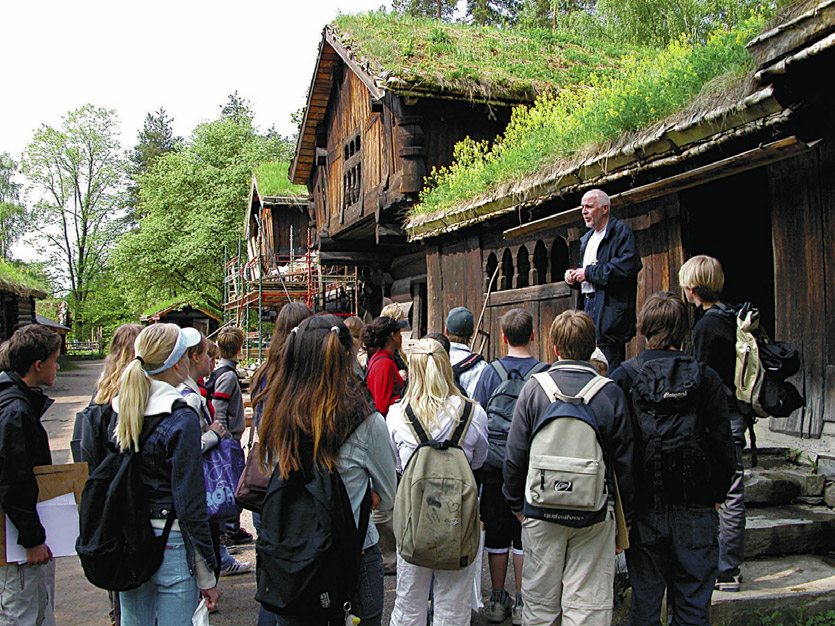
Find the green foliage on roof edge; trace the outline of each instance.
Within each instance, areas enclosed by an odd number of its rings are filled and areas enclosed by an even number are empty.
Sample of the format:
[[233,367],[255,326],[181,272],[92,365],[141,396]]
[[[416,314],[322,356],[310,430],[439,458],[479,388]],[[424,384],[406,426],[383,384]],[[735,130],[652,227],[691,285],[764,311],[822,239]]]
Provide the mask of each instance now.
[[38,290],[48,294],[50,290],[49,285],[38,277],[34,275],[26,268],[25,264],[19,263],[11,263],[0,259],[0,278],[16,284],[28,290]]
[[307,188],[303,185],[296,185],[290,182],[289,175],[289,162],[285,161],[272,161],[263,164],[253,171],[258,185],[258,190],[262,197],[305,197],[309,194]]
[[456,145],[452,164],[448,167],[434,168],[427,179],[420,202],[411,209],[410,214],[440,213],[481,197],[489,197],[502,184],[520,180],[579,152],[603,145],[627,132],[643,129],[686,108],[703,90],[739,86],[741,78],[752,70],[753,62],[744,46],[766,26],[767,15],[761,11],[731,27],[721,27],[710,34],[703,43],[694,43],[683,37],[673,41],[661,49],[634,49],[620,59],[616,72],[594,73],[556,93],[539,96],[534,105],[516,107],[504,135],[491,142],[466,139]]

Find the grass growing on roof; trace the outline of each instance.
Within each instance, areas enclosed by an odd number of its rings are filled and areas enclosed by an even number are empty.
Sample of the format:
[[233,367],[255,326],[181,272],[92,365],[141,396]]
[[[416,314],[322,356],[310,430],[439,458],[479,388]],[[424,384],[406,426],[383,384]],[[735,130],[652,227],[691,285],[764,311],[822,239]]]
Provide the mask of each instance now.
[[34,275],[22,264],[12,263],[0,259],[0,279],[4,279],[16,283],[29,290],[37,290],[49,293],[50,287],[38,277]]
[[433,19],[412,17],[382,12],[372,12],[367,14],[338,16],[330,26],[341,42],[351,50],[355,58],[366,64],[370,73],[385,80],[389,90],[454,92],[473,96],[520,101],[531,100],[536,93],[560,89],[565,85],[587,80],[591,74],[613,75],[619,71],[619,58],[632,48],[597,35],[591,21],[588,28],[579,27],[556,32],[518,28],[508,29],[461,24],[445,24]]
[[295,197],[308,195],[308,191],[305,186],[292,184],[289,178],[289,163],[285,161],[274,161],[265,163],[258,167],[254,172],[258,186],[258,190],[262,196],[290,196]]
[[730,29],[715,31],[702,46],[678,39],[659,52],[634,52],[624,59],[621,71],[615,76],[597,73],[553,95],[546,94],[537,98],[535,105],[515,108],[505,134],[493,142],[464,140],[455,145],[453,163],[448,167],[434,168],[427,178],[427,186],[421,193],[421,202],[412,209],[412,215],[446,210],[466,201],[488,195],[500,185],[531,175],[547,165],[585,149],[614,139],[626,132],[642,129],[683,109],[712,81],[722,76],[742,78],[754,65],[744,45],[763,29],[766,17],[754,16]]

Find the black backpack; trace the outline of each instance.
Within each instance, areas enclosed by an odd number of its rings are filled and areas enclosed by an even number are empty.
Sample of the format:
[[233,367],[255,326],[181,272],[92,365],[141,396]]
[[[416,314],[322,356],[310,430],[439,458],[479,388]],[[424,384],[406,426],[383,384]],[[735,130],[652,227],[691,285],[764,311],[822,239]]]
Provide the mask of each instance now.
[[[176,515],[174,511],[169,512],[162,535],[157,537],[151,524],[151,514],[145,498],[145,487],[141,480],[138,464],[133,462],[137,456],[137,452],[112,449],[90,476],[83,490],[79,511],[79,536],[76,543],[76,550],[86,577],[94,586],[111,591],[127,591],[138,587],[151,578],[161,565],[168,536]],[[140,438],[140,451],[149,437],[168,413],[146,418]],[[183,400],[175,400],[171,411],[189,407]]]
[[523,377],[517,369],[506,371],[499,359],[488,364],[500,378],[501,382],[494,390],[484,408],[487,414],[488,426],[488,454],[485,464],[498,469],[502,469],[506,453],[506,444],[515,406],[521,391],[525,384],[534,374],[546,371],[551,365],[547,363],[535,364]]
[[214,369],[208,377],[204,381],[204,387],[207,394],[206,399],[207,403],[211,404],[213,399],[216,384],[221,375],[230,371],[235,372],[236,377],[237,379],[237,372],[236,368],[228,364],[224,364]]
[[472,353],[451,367],[452,369],[454,377],[454,382],[459,389],[464,389],[460,382],[460,375],[467,371],[483,360],[482,354]]
[[342,615],[346,602],[349,606],[357,591],[360,573],[360,558],[369,520],[371,504],[370,490],[366,492],[361,508],[359,526],[355,522],[349,497],[339,474],[316,466],[310,457],[304,469],[292,473],[287,479],[281,478],[278,471],[273,472],[266,494],[262,514],[262,528],[257,539],[257,588],[255,599],[269,611],[280,615],[319,616]]
[[702,376],[699,362],[693,357],[683,355],[670,358],[652,359],[642,363],[638,358],[627,360],[622,365],[631,376],[631,404],[637,429],[634,460],[636,490],[642,501],[668,504],[701,504],[711,501],[709,492],[711,465],[704,446],[705,429],[697,414]]

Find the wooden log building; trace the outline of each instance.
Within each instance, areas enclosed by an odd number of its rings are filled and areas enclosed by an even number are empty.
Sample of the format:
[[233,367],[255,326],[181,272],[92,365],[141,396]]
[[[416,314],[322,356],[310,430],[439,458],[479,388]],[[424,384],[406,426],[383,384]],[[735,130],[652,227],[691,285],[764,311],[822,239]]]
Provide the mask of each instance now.
[[[513,104],[532,103],[542,85],[533,80],[524,89],[503,76],[501,80],[438,80],[440,56],[424,56],[421,66],[389,65],[377,58],[369,42],[351,32],[351,15],[325,27],[290,173],[291,181],[309,188],[322,265],[358,266],[361,282],[360,313],[378,314],[385,296],[397,302],[413,302],[410,315],[413,329],[422,336],[427,327],[427,271],[425,249],[408,239],[402,226],[407,209],[417,202],[426,177],[435,167],[451,164],[455,144],[466,137],[491,140],[506,128]],[[429,37],[483,37],[483,33],[464,32],[461,27],[439,24]],[[384,47],[399,51],[405,44],[378,28],[373,36],[379,41],[391,36]],[[560,59],[567,68],[577,61]],[[408,64],[407,54],[397,63]],[[496,55],[515,53],[494,51]]]
[[[835,255],[835,126],[826,78],[835,69],[835,2],[828,0],[762,34],[747,45],[758,69],[709,111],[695,107],[641,132],[631,134],[593,154],[557,162],[537,174],[510,186],[512,190],[458,205],[440,214],[414,215],[405,226],[413,241],[426,245],[428,330],[442,331],[446,310],[462,303],[479,312],[497,267],[499,271],[486,307],[485,328],[492,337],[484,356],[500,357],[498,318],[510,307],[524,307],[533,313],[537,330],[536,355],[549,361],[547,331],[556,314],[576,306],[576,293],[563,282],[564,269],[579,265],[579,240],[586,230],[578,207],[583,192],[599,186],[612,196],[612,212],[635,231],[644,267],[639,276],[638,309],[648,294],[664,289],[678,291],[678,269],[687,258],[702,253],[716,256],[723,264],[727,282],[723,298],[730,302],[753,301],[761,310],[763,323],[772,337],[791,342],[802,351],[802,370],[792,379],[807,399],[806,407],[785,419],[771,419],[771,429],[805,437],[835,436]],[[626,347],[629,357],[644,348],[638,337]]]
[[40,288],[24,284],[20,281],[7,276],[0,276],[0,343],[7,340],[17,328],[36,322],[35,300],[48,297]]

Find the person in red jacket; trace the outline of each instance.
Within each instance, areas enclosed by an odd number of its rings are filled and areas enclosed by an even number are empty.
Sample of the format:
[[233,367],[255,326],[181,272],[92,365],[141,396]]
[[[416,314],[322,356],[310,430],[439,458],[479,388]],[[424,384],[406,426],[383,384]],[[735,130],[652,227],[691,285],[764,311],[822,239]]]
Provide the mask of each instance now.
[[378,317],[362,329],[362,342],[369,356],[367,367],[366,382],[372,395],[375,406],[383,416],[387,415],[390,406],[399,399],[405,385],[404,381],[398,370],[393,354],[402,347],[401,330],[409,324],[406,320],[397,321],[388,317]]

